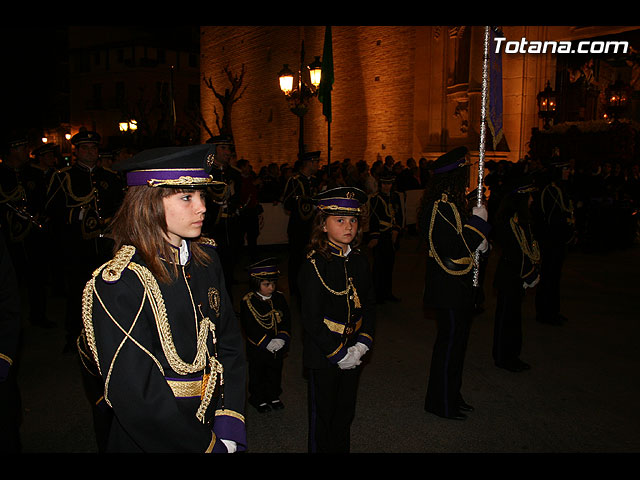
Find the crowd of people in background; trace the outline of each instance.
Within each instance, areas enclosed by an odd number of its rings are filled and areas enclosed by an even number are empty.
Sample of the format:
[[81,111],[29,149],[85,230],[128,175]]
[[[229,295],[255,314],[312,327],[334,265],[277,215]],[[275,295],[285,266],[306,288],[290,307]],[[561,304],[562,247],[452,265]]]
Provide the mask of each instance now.
[[[63,159],[55,145],[45,145],[29,152],[25,138],[18,138],[9,145],[0,162],[0,198],[5,249],[15,268],[16,281],[26,282],[31,324],[46,328],[56,326],[47,315],[43,285],[48,282],[68,298],[65,326],[68,336],[64,352],[75,351],[78,335],[82,289],[90,273],[114,253],[105,244],[108,226],[128,187],[123,174],[112,167],[135,155],[135,149],[99,150],[100,136],[83,130],[73,138],[75,158]],[[245,244],[249,264],[261,259],[257,239],[260,233],[261,204],[281,204],[291,219],[288,227],[290,297],[296,297],[297,268],[293,262],[297,254],[305,255],[310,239],[303,235],[298,250],[296,236],[312,216],[305,212],[314,196],[340,187],[356,188],[366,194],[360,221],[366,232],[361,245],[371,251],[375,303],[399,302],[392,292],[393,260],[400,236],[413,233],[428,241],[425,224],[407,224],[399,197],[408,191],[422,191],[427,198],[436,173],[438,160],[416,159],[397,160],[391,155],[379,156],[372,162],[348,158],[323,165],[319,151],[299,156],[296,161],[262,165],[234,155],[232,139],[214,138],[217,150],[212,176],[223,188],[211,190],[202,234],[215,240],[232,302],[233,273]],[[519,162],[489,161],[485,164],[484,190],[486,222],[494,230],[476,239],[486,245],[479,269],[494,248],[505,252],[504,236],[516,235],[514,246],[533,260],[535,280],[518,287],[515,298],[542,279],[538,289],[538,321],[559,324],[567,320],[559,313],[558,282],[565,251],[571,247],[597,252],[639,243],[640,169],[638,162],[589,162],[552,156],[548,158],[526,157]],[[446,418],[465,418],[457,406],[473,409],[461,399],[451,406],[453,414],[431,403],[424,408]],[[496,365],[516,372],[530,367],[519,359],[507,361],[496,358]],[[524,194],[509,211],[504,208],[513,193]],[[505,293],[504,307],[517,316],[517,307]],[[482,310],[482,287],[473,300],[476,311]],[[11,364],[11,356],[0,350],[0,367]],[[466,201],[469,210],[476,194],[467,184]],[[456,209],[466,209],[461,191]],[[299,227],[292,227],[295,215],[301,216]],[[516,344],[522,344],[521,333],[515,333]],[[384,217],[374,218],[378,205]],[[469,158],[468,152],[455,160]],[[500,328],[496,311],[496,331]]]

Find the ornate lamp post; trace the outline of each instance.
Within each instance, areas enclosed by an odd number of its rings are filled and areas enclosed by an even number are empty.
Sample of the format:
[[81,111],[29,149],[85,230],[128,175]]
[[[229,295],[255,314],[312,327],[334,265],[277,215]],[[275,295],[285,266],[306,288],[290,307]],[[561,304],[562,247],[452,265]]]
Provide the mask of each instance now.
[[289,104],[290,111],[296,115],[299,119],[299,154],[304,153],[304,117],[308,110],[310,100],[317,95],[317,89],[320,83],[321,71],[321,65],[320,57],[316,56],[314,62],[305,67],[309,72],[309,84],[303,80],[303,72],[305,68],[304,55],[304,40],[301,49],[300,67],[297,73],[297,84],[294,83],[295,78],[295,74],[289,69],[288,64],[284,65],[282,70],[278,74],[281,89],[285,96]]
[[548,80],[545,89],[537,94],[539,117],[543,119],[543,129],[550,129],[550,123],[556,115],[556,109],[557,105],[556,96],[556,92],[551,87]]

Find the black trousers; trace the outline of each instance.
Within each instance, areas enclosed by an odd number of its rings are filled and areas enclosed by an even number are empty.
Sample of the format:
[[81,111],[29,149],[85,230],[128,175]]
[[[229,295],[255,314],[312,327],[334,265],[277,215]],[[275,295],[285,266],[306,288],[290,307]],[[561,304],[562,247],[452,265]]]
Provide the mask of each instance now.
[[461,391],[463,370],[472,318],[472,308],[454,309],[436,308],[437,334],[433,349],[425,405],[425,409],[438,415],[447,417],[459,413],[459,406],[462,399]]
[[553,245],[543,246],[540,276],[540,282],[537,284],[535,302],[537,319],[544,321],[555,321],[560,313],[560,282],[562,269],[566,255],[566,245]]
[[361,367],[343,370],[336,366],[322,369],[310,369],[309,374],[308,386],[309,390],[309,453],[350,453],[350,428],[355,416],[355,412],[358,384]]
[[255,406],[278,399],[282,391],[281,385],[283,364],[283,352],[271,353],[265,350],[258,349],[254,346],[247,345],[248,371],[248,383],[249,403]]
[[522,344],[522,304],[525,292],[523,287],[498,290],[495,316],[494,327],[494,333],[492,353],[495,364],[505,364],[517,359],[520,356]]
[[246,237],[246,241],[248,254],[251,262],[254,262],[258,260],[257,253],[258,252],[257,245],[257,240],[260,232],[259,221],[259,215],[256,209],[250,209],[250,212],[242,213],[239,217],[240,241],[242,246]]
[[22,403],[21,394],[17,380],[17,367],[15,363],[10,369],[9,375],[5,380],[0,382],[0,452],[5,453],[22,453],[22,448],[20,430],[22,422]]
[[372,250],[373,260],[372,271],[376,300],[384,300],[393,294],[392,282],[393,276],[393,270],[395,262],[395,248],[390,234],[384,234],[379,237],[377,245]]
[[66,342],[75,350],[76,341],[82,328],[82,296],[84,289],[94,270],[113,257],[113,240],[105,237],[100,238],[71,242],[66,245],[67,249],[65,255],[68,292],[66,306],[65,326],[66,334]]

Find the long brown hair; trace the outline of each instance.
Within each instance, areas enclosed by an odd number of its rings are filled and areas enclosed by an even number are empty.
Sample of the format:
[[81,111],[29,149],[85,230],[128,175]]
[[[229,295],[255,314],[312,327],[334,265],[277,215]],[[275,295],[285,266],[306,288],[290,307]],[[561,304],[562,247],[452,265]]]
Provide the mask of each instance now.
[[[163,198],[176,193],[186,192],[191,190],[157,187],[149,187],[145,185],[129,187],[126,193],[121,206],[114,216],[111,226],[111,234],[115,243],[114,254],[124,245],[133,245],[154,276],[162,283],[169,283],[176,277],[178,269],[175,260],[175,247],[171,246],[167,240],[167,226]],[[199,264],[207,264],[211,259],[196,242],[191,242],[191,253],[193,261]]]
[[[318,210],[315,214],[311,227],[310,242],[308,247],[308,251],[315,251],[327,258],[331,257],[328,245],[328,239],[327,234],[323,229],[328,215]],[[363,234],[360,222],[360,216],[358,216],[358,230],[350,245],[353,250],[358,247],[362,240]]]

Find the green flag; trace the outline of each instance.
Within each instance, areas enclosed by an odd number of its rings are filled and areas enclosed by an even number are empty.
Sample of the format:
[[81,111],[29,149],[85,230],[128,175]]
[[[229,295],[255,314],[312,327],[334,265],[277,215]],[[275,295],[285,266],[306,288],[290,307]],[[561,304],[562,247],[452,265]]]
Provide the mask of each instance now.
[[332,86],[334,82],[333,61],[332,42],[331,27],[327,25],[325,32],[324,44],[322,60],[321,75],[321,79],[318,92],[318,99],[323,105],[323,113],[329,123],[332,119],[331,106],[331,96]]

